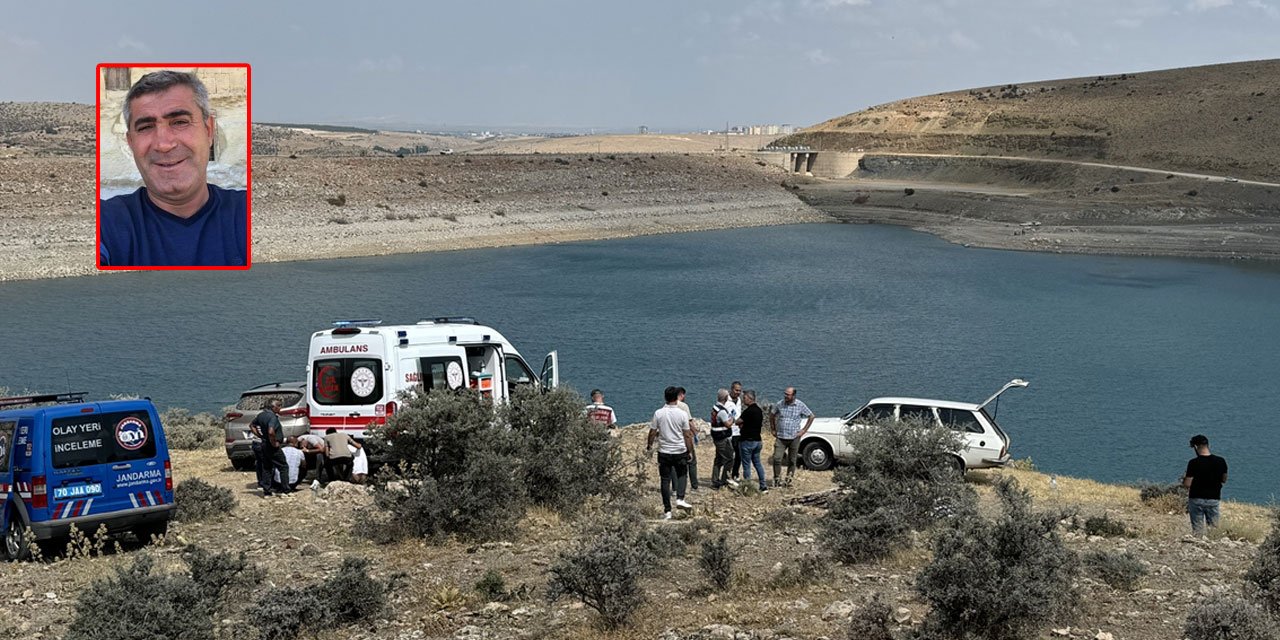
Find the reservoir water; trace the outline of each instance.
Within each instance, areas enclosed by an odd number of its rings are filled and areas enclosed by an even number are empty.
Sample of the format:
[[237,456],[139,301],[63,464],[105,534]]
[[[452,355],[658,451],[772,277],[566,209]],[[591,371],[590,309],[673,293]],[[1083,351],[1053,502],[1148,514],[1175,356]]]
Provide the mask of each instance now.
[[624,423],[647,421],[668,383],[686,386],[695,415],[707,414],[717,389],[736,379],[775,402],[788,384],[820,415],[839,415],[878,395],[909,395],[979,402],[1014,376],[1028,379],[1032,386],[1007,392],[997,416],[1014,441],[1012,452],[1048,472],[1119,482],[1177,480],[1191,454],[1189,436],[1204,432],[1232,467],[1224,497],[1268,503],[1280,483],[1276,408],[1280,378],[1280,269],[1178,260],[1035,254],[964,248],[909,230],[879,226],[795,225],[577,243],[371,258],[256,265],[250,272],[152,272],[0,284],[0,306],[8,320],[0,383],[12,391],[86,390],[95,398],[117,393],[150,396],[160,405],[218,412],[248,387],[269,381],[303,380],[308,336],[336,319],[377,317],[394,324],[440,315],[470,315],[502,331],[536,367],[547,350],[559,350],[563,381],[583,393],[599,386]]

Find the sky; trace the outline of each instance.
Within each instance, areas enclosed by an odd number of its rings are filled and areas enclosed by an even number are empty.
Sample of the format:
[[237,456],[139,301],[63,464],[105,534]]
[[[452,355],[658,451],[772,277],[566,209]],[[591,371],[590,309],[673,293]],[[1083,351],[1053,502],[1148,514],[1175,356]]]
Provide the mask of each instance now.
[[252,66],[253,119],[270,122],[311,122],[435,130],[524,126],[541,129],[686,131],[768,123],[804,126],[899,98],[985,86],[1280,57],[1280,0],[636,0],[466,0],[462,2],[228,1],[195,4],[118,1],[108,3],[0,0],[0,101],[68,101],[93,103],[98,62],[249,62]]

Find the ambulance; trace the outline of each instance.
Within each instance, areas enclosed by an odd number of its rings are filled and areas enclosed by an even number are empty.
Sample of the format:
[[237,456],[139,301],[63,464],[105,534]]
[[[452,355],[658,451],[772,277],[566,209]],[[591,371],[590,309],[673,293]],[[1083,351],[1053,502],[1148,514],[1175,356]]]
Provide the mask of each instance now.
[[333,328],[311,334],[307,371],[308,382],[308,409],[312,433],[323,435],[330,427],[360,439],[395,413],[403,391],[470,388],[495,403],[506,402],[521,385],[547,390],[559,385],[557,352],[547,354],[537,375],[514,346],[499,332],[468,317],[438,317],[406,325],[382,325],[379,320],[341,320],[333,322]]

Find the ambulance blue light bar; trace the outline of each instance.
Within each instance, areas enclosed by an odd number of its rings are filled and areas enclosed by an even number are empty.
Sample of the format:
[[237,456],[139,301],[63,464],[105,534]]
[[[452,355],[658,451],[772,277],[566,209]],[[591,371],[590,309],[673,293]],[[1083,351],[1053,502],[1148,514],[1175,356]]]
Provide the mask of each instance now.
[[398,344],[401,346],[407,346],[409,342],[407,335],[407,331],[403,330],[398,330],[397,332]]
[[381,324],[381,319],[353,319],[351,320],[337,320],[332,322],[332,326],[336,328],[355,327],[366,327],[377,326]]

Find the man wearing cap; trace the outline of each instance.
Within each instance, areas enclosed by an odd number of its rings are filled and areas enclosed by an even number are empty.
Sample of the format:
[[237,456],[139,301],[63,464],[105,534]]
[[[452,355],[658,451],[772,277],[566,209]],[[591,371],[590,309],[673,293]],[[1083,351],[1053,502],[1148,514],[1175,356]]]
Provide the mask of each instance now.
[[1194,435],[1190,441],[1190,446],[1196,451],[1196,457],[1188,462],[1181,484],[1188,489],[1187,511],[1191,522],[1193,534],[1198,537],[1204,536],[1206,524],[1211,527],[1216,527],[1219,521],[1221,489],[1228,477],[1228,466],[1224,458],[1210,453],[1208,437],[1201,435]]

